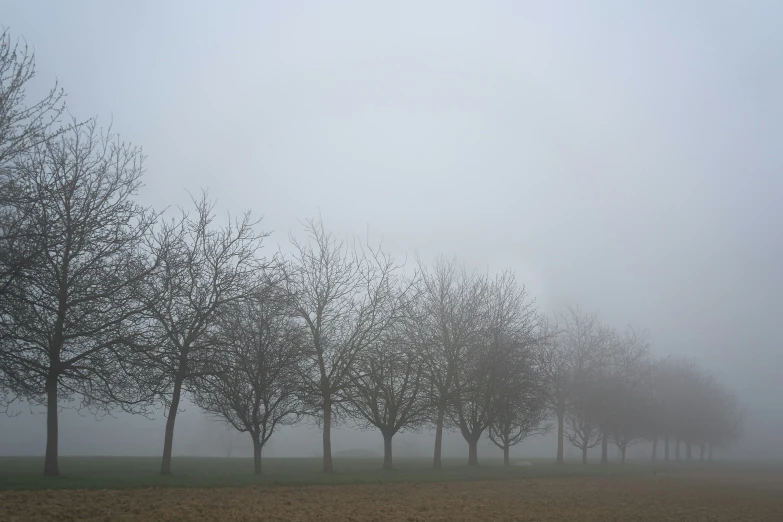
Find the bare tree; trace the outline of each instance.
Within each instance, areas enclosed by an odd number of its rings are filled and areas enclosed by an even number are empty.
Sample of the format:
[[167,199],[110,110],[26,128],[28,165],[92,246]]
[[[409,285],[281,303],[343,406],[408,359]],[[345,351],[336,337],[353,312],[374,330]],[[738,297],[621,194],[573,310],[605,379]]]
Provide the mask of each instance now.
[[354,367],[354,381],[350,400],[347,404],[348,413],[366,427],[373,427],[381,431],[384,441],[384,469],[392,469],[392,439],[396,433],[406,430],[417,429],[426,422],[429,412],[429,405],[423,389],[425,385],[421,355],[406,333],[406,325],[400,322],[388,329],[377,341],[358,357]]
[[668,431],[666,424],[666,409],[664,404],[665,390],[663,366],[663,361],[652,359],[648,361],[646,389],[645,393],[647,397],[646,406],[642,414],[643,420],[643,431],[644,437],[653,442],[651,461],[657,461],[660,457],[659,442],[663,442],[664,459],[668,460],[669,456]]
[[633,327],[628,326],[622,335],[619,335],[611,355],[610,375],[608,380],[611,394],[607,399],[607,407],[609,411],[608,431],[612,440],[621,452],[621,463],[625,463],[626,451],[629,446],[641,440],[647,429],[645,416],[650,412],[650,382],[649,345],[647,332]]
[[41,255],[45,244],[37,235],[34,227],[35,201],[25,189],[24,173],[16,172],[20,162],[24,163],[31,150],[62,133],[64,129],[53,129],[64,108],[64,94],[56,84],[39,100],[28,100],[28,88],[35,75],[35,54],[25,45],[13,41],[8,30],[4,29],[0,34],[0,249],[3,262],[0,266],[0,296],[19,272]]
[[652,369],[652,393],[656,414],[653,420],[655,435],[663,436],[664,446],[664,460],[669,461],[671,456],[670,443],[674,437],[678,436],[680,423],[679,403],[684,393],[684,384],[687,380],[687,375],[692,365],[691,361],[686,361],[672,357],[668,357],[655,362]]
[[456,373],[452,387],[449,393],[450,402],[447,411],[449,424],[459,430],[468,445],[469,450],[468,461],[468,466],[478,466],[478,443],[483,433],[488,430],[494,419],[497,388],[495,384],[496,374],[500,365],[499,356],[490,346],[481,346],[470,347]]
[[[471,373],[467,373],[468,356],[474,346],[478,346],[483,326],[487,288],[486,277],[458,269],[456,262],[439,258],[429,271],[419,259],[418,265],[421,275],[418,291],[418,342],[422,351],[428,384],[428,395],[433,407],[433,423],[435,427],[434,468],[442,468],[441,455],[443,432],[450,406],[454,404],[453,392],[458,373],[462,372],[471,377],[477,377],[478,367]],[[478,394],[483,383],[464,377],[462,392]],[[483,369],[488,370],[491,365],[484,365]],[[474,361],[479,362],[479,358],[474,356]]]
[[556,321],[548,318],[542,318],[540,324],[541,331],[537,347],[537,366],[542,377],[543,391],[545,395],[548,407],[556,419],[557,438],[556,464],[564,464],[564,446],[566,413],[571,387],[570,361],[563,342],[563,336]]
[[321,221],[310,220],[305,223],[309,242],[301,242],[291,237],[295,253],[283,264],[284,278],[292,303],[292,312],[297,316],[307,333],[306,351],[309,363],[301,374],[301,396],[311,415],[318,417],[322,427],[323,451],[323,472],[334,472],[331,451],[331,427],[343,412],[343,405],[352,393],[354,364],[368,348],[378,342],[382,335],[396,319],[400,311],[399,288],[400,271],[394,260],[378,247],[350,245],[339,241],[325,231]]
[[572,385],[571,390],[572,395],[569,399],[565,415],[566,422],[565,435],[571,444],[582,451],[582,463],[587,464],[587,451],[600,444],[603,438],[598,419],[594,416],[594,412],[589,395],[593,383],[588,381],[593,377],[589,377],[582,372]]
[[[578,431],[577,437],[583,447],[586,439],[582,435],[592,433],[599,418],[595,415],[596,401],[590,405],[582,395],[589,390],[595,399],[595,384],[601,381],[596,377],[605,362],[605,351],[611,332],[601,325],[596,314],[586,314],[578,308],[569,307],[566,312],[558,316],[556,321],[542,321],[542,332],[539,344],[539,367],[544,379],[549,405],[557,420],[557,464],[563,464],[563,440]],[[573,398],[579,398],[579,404],[570,405]],[[586,416],[590,416],[589,422],[581,418]],[[606,446],[606,438],[602,441]]]
[[706,422],[710,427],[710,432],[702,443],[707,445],[707,459],[713,461],[713,449],[717,447],[724,448],[736,443],[743,435],[745,416],[745,412],[734,395],[725,387],[718,385],[707,407]]
[[711,374],[693,363],[680,369],[679,395],[675,411],[677,421],[676,428],[678,435],[685,443],[687,461],[693,460],[693,444],[700,446],[702,459],[704,458],[705,446],[711,456],[711,449],[715,446],[727,446],[735,442],[741,435],[743,413],[733,394],[727,389]]
[[150,272],[140,247],[142,239],[156,217],[133,200],[141,182],[143,157],[139,149],[121,142],[112,132],[102,133],[91,120],[86,125],[72,125],[67,132],[48,140],[37,142],[16,160],[14,167],[15,183],[25,202],[25,221],[32,234],[26,238],[36,244],[31,249],[23,237],[6,243],[1,250],[3,267],[29,252],[35,252],[32,262],[25,264],[7,285],[0,306],[0,368],[12,393],[47,408],[47,444],[44,474],[58,475],[58,407],[80,396],[82,405],[106,410],[119,403],[129,409],[144,402],[146,392],[135,379],[129,378],[118,354],[138,341],[141,334],[140,306],[132,299],[132,288]]
[[611,418],[611,400],[614,392],[610,378],[611,351],[614,347],[615,331],[601,324],[596,313],[586,314],[578,308],[569,308],[561,318],[563,326],[563,340],[569,365],[568,373],[572,380],[572,385],[570,400],[579,400],[579,404],[573,408],[580,416],[589,418],[589,426],[597,422],[601,437],[601,464],[608,464],[609,422]]
[[499,396],[504,390],[499,384],[503,382],[503,375],[508,366],[514,363],[516,348],[523,349],[535,343],[534,331],[537,323],[537,314],[532,302],[528,298],[525,288],[517,284],[514,275],[507,271],[476,288],[480,291],[471,297],[474,302],[474,320],[475,328],[473,342],[467,345],[456,368],[452,389],[449,394],[450,404],[449,412],[451,421],[459,430],[468,443],[469,449],[468,465],[478,465],[477,454],[478,443],[483,433],[490,429],[496,417]]
[[38,100],[29,101],[27,90],[36,73],[34,52],[28,48],[26,43],[13,40],[8,30],[4,29],[0,35],[0,170],[4,175],[7,168],[11,168],[20,155],[42,144],[52,136],[53,127],[64,109],[64,93],[56,84]]
[[666,392],[666,399],[668,428],[675,439],[675,459],[679,461],[681,456],[680,449],[680,442],[685,443],[686,455],[690,444],[699,439],[703,432],[702,420],[700,416],[703,402],[701,398],[703,394],[706,375],[702,371],[693,361],[679,358],[671,358],[667,367]]
[[147,371],[143,379],[146,387],[156,390],[168,409],[161,469],[163,475],[171,475],[171,458],[175,421],[183,391],[192,390],[198,379],[220,372],[220,338],[215,335],[222,315],[233,305],[254,296],[255,283],[264,263],[257,256],[265,235],[257,232],[249,213],[222,226],[215,225],[214,206],[205,193],[201,198],[194,201],[195,215],[181,209],[179,220],[164,223],[148,238],[149,248],[161,261],[159,268],[138,286],[137,299],[144,303],[147,316],[146,343],[138,349],[136,366]]
[[531,347],[518,341],[508,343],[506,348],[509,353],[500,359],[501,365],[495,375],[494,385],[496,389],[493,420],[490,425],[488,435],[493,444],[502,450],[504,455],[504,465],[510,465],[510,448],[520,443],[530,436],[547,433],[552,426],[546,422],[549,415],[546,390]]
[[247,299],[229,304],[218,319],[215,335],[215,344],[220,347],[216,354],[216,364],[220,371],[213,373],[205,373],[195,378],[192,386],[194,402],[205,411],[243,433],[248,433],[252,439],[254,451],[254,470],[257,475],[262,473],[261,456],[263,448],[278,426],[294,424],[299,418],[301,408],[297,399],[299,369],[302,353],[302,332],[288,314],[289,307],[273,273],[266,276],[264,284]]
[[649,394],[652,414],[646,419],[649,423],[646,430],[655,436],[662,435],[664,440],[664,460],[670,460],[670,440],[675,440],[674,459],[680,460],[680,442],[685,443],[685,457],[690,461],[693,457],[693,444],[699,447],[701,459],[711,458],[713,446],[734,443],[741,434],[742,411],[732,393],[712,375],[691,360],[670,356],[650,364],[650,390]]

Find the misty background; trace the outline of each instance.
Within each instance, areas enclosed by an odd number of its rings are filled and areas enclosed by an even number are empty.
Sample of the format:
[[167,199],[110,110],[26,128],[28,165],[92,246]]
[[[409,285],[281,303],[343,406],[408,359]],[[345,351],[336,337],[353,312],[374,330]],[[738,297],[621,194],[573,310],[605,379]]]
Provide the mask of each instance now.
[[[269,232],[265,255],[287,248],[289,234],[302,235],[301,219],[321,214],[326,227],[341,237],[368,235],[397,257],[455,256],[469,268],[515,271],[545,314],[575,303],[613,325],[638,324],[651,332],[653,354],[691,356],[734,389],[747,410],[746,435],[729,455],[744,458],[783,458],[783,336],[779,327],[783,311],[783,50],[783,3],[757,2],[398,2],[393,5],[364,2],[245,2],[226,5],[201,2],[5,2],[0,7],[0,23],[34,47],[41,94],[57,79],[66,91],[69,112],[82,119],[96,115],[148,155],[140,203],[160,208],[188,203],[186,188],[208,188],[218,207],[238,214],[250,208]],[[118,413],[97,422],[91,413],[66,410],[60,416],[60,448],[62,455],[160,455],[165,422],[161,409],[153,420]],[[233,433],[187,404],[175,430],[174,455],[252,456],[249,436]],[[23,406],[17,418],[0,417],[0,455],[43,455],[45,415]],[[318,427],[281,428],[264,451],[266,456],[319,456],[321,442]],[[382,454],[381,434],[342,427],[332,434],[334,454],[357,448]],[[432,437],[428,432],[395,436],[395,455],[432,456]],[[514,448],[512,456],[555,456],[555,438],[539,437]],[[459,433],[445,438],[444,455],[464,457],[466,445]],[[501,456],[488,443],[481,446],[480,456]],[[650,455],[642,444],[628,453]]]

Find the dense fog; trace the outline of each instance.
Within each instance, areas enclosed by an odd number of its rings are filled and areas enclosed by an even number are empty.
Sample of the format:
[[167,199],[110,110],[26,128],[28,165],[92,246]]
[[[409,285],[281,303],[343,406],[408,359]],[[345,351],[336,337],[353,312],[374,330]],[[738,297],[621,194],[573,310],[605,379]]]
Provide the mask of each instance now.
[[[67,92],[67,109],[77,120],[95,116],[147,155],[139,201],[160,210],[190,204],[189,190],[209,189],[219,220],[251,210],[267,233],[262,254],[291,253],[289,235],[302,236],[302,219],[319,216],[336,238],[367,237],[413,269],[415,255],[428,262],[441,255],[480,272],[514,271],[542,315],[577,305],[617,328],[635,324],[649,332],[650,350],[657,358],[672,354],[693,359],[733,391],[745,412],[743,438],[716,457],[782,459],[783,407],[783,348],[778,319],[783,316],[783,243],[781,239],[783,170],[783,41],[779,28],[783,4],[724,2],[603,2],[599,4],[415,2],[383,6],[365,3],[207,5],[169,2],[45,4],[19,2],[0,6],[1,23],[35,49],[38,95],[57,81]],[[118,412],[106,417],[64,408],[59,426],[61,455],[161,455],[165,425],[164,410],[159,407],[149,418]],[[174,433],[174,455],[251,457],[250,439],[207,417],[186,399]],[[0,455],[42,455],[47,441],[43,409],[16,403],[10,416],[0,415]],[[320,456],[319,426],[307,422],[278,430],[264,450],[266,457]],[[332,453],[383,455],[383,440],[377,431],[356,429],[347,423],[332,433]],[[394,437],[395,456],[432,456],[433,434],[427,429]],[[554,457],[556,444],[553,433],[531,437],[511,451],[515,458]],[[465,458],[467,443],[453,430],[446,435],[443,456]],[[503,456],[489,441],[481,440],[479,457]],[[649,458],[649,443],[631,446],[628,456]],[[579,451],[566,445],[566,458],[579,458]]]

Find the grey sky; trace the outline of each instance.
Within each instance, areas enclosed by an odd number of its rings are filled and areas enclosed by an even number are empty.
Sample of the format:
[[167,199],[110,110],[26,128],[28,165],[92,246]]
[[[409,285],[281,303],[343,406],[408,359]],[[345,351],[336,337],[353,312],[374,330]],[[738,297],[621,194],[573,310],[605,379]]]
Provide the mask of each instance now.
[[[783,416],[783,337],[778,326],[783,313],[783,31],[783,3],[775,1],[619,1],[611,2],[179,2],[5,2],[0,8],[0,22],[35,47],[41,89],[57,78],[68,93],[68,104],[75,117],[98,115],[148,154],[144,201],[159,208],[184,203],[187,189],[209,188],[222,208],[263,214],[271,251],[300,229],[296,220],[321,213],[327,226],[340,235],[369,233],[399,255],[455,255],[473,268],[513,268],[546,312],[570,303],[599,310],[604,320],[617,325],[637,323],[651,330],[655,352],[692,355],[730,382],[757,411],[767,410],[766,426],[780,427]],[[18,450],[43,418],[0,420],[0,454]],[[63,453],[85,438],[61,429]],[[148,446],[157,453],[164,431],[156,426]],[[89,434],[91,419],[65,424]],[[145,420],[123,418],[122,422],[137,427]]]

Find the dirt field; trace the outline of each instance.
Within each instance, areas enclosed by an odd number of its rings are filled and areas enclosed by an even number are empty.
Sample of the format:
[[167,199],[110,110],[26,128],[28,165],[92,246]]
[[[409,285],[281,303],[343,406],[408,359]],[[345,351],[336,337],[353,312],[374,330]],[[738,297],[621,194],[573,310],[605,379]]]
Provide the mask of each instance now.
[[700,476],[665,475],[637,477],[606,477],[446,483],[240,488],[196,489],[177,489],[18,491],[0,493],[0,521],[35,520],[86,520],[105,521],[150,520],[170,521],[177,520],[323,520],[327,521],[390,520],[417,521],[427,520],[588,521],[783,521],[783,478],[769,475],[712,474]]

